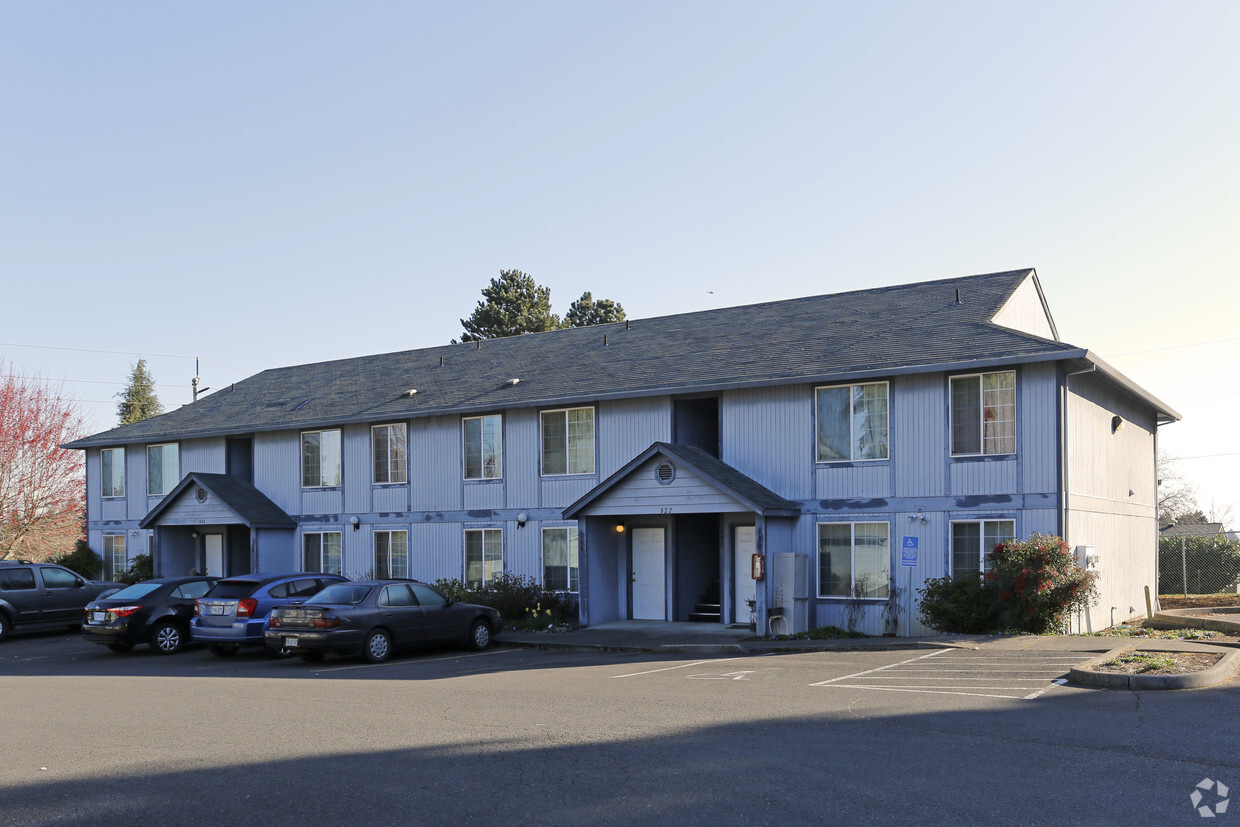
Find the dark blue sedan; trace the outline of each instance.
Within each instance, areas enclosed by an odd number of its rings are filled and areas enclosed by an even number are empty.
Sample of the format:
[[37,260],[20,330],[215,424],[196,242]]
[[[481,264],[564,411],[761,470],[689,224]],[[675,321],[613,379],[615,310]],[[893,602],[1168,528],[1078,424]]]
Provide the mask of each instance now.
[[368,662],[377,663],[387,659],[398,649],[435,643],[462,643],[476,650],[486,649],[503,628],[499,613],[493,608],[454,601],[427,584],[409,580],[373,580],[330,585],[300,606],[278,606],[270,615],[266,644],[270,651],[296,652],[309,661],[322,659],[326,653],[361,654]]

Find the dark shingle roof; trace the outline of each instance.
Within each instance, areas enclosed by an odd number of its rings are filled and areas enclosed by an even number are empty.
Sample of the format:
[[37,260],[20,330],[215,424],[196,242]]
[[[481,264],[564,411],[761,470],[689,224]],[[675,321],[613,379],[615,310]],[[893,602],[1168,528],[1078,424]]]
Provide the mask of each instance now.
[[181,497],[188,488],[199,485],[211,492],[236,513],[246,525],[251,527],[272,528],[293,528],[297,523],[276,504],[251,484],[240,478],[223,474],[191,472],[141,521],[140,527],[145,529],[158,523],[158,516]]
[[724,493],[758,513],[768,516],[797,516],[802,511],[799,505],[780,496],[756,481],[703,450],[694,446],[657,442],[563,511],[564,519],[572,519],[580,511],[606,494],[610,489],[655,455],[665,456],[692,471],[699,477],[712,484]]
[[990,319],[1033,270],[1014,271],[818,296],[505,338],[268,370],[167,414],[73,442],[71,448],[358,422],[368,422],[627,397],[940,369],[959,364],[1062,358],[1085,354],[1082,349],[993,324]]

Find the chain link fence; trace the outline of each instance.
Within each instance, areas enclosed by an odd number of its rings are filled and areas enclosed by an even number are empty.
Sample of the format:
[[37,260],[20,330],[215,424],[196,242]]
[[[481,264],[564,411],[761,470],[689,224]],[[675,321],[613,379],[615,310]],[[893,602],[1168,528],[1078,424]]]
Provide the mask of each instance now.
[[1161,537],[1159,545],[1159,593],[1165,595],[1182,595],[1237,594],[1240,581],[1240,540],[1229,539],[1225,534],[1182,534]]

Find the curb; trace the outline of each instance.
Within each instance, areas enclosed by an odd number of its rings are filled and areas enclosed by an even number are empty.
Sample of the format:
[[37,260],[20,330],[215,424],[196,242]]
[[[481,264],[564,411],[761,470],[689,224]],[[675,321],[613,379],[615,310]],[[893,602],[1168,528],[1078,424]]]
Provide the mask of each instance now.
[[1194,616],[1193,612],[1201,611],[1201,609],[1179,609],[1157,611],[1147,624],[1156,628],[1172,629],[1197,628],[1229,634],[1240,634],[1240,610],[1222,611],[1215,609],[1216,612],[1227,614],[1237,614],[1237,620],[1227,620]]
[[915,641],[907,643],[859,644],[845,641],[820,643],[816,645],[807,645],[803,642],[766,642],[718,644],[666,644],[647,646],[574,642],[517,640],[500,638],[493,641],[496,646],[554,651],[637,653],[652,654],[684,654],[700,656],[718,655],[723,656],[785,654],[795,653],[836,652],[901,651],[954,648],[977,648],[971,644],[962,643]]
[[1224,652],[1217,663],[1201,671],[1176,675],[1146,675],[1095,671],[1091,668],[1136,650],[1151,652],[1184,652],[1180,650],[1160,649],[1138,643],[1133,643],[1113,649],[1105,654],[1073,667],[1069,670],[1068,679],[1071,683],[1109,689],[1152,690],[1169,690],[1203,688],[1221,683],[1229,679],[1240,663],[1240,651],[1233,649]]

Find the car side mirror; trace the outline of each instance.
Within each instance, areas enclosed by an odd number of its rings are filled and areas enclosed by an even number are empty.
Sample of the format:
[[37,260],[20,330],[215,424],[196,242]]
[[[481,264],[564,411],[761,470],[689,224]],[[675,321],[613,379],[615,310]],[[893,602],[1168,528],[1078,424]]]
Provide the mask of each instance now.
[[450,597],[446,597],[446,604],[444,604],[448,607],[452,606],[455,602],[454,598]]
[[81,588],[85,586],[85,581],[78,577],[75,581],[75,587]]

